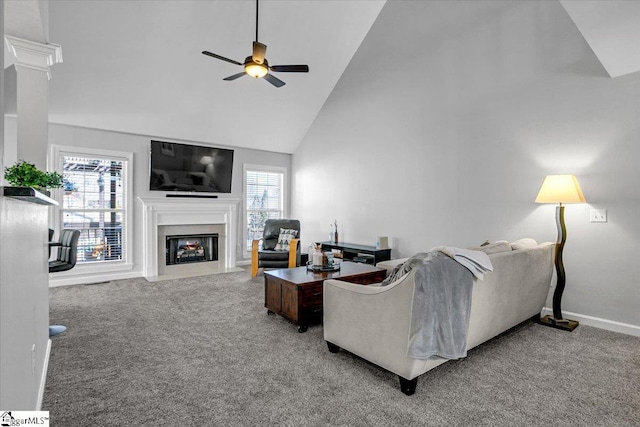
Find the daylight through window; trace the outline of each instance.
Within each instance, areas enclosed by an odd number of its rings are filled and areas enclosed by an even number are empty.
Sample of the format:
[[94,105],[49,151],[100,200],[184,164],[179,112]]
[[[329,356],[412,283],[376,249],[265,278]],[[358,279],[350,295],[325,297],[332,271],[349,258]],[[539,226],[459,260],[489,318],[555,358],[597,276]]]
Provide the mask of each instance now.
[[246,250],[251,251],[251,243],[253,239],[261,239],[263,234],[264,224],[266,219],[278,219],[283,218],[284,200],[283,202],[284,184],[284,173],[280,172],[253,170],[246,169],[245,173],[246,217],[247,232],[246,235]]
[[126,261],[125,228],[126,224],[125,169],[126,161],[119,159],[112,159],[68,156],[62,155],[61,160],[65,183],[62,207],[60,211],[60,222],[61,228],[80,230],[77,257],[77,263],[87,263],[121,261]]

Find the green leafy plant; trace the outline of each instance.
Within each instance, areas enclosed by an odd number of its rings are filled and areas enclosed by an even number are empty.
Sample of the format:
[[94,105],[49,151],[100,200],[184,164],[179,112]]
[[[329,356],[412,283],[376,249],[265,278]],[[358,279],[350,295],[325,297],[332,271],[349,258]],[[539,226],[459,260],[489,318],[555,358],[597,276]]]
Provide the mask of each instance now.
[[62,175],[56,172],[45,172],[38,169],[35,165],[22,160],[10,167],[5,168],[4,178],[12,185],[22,187],[33,187],[39,189],[50,189],[63,187],[64,183],[64,179]]

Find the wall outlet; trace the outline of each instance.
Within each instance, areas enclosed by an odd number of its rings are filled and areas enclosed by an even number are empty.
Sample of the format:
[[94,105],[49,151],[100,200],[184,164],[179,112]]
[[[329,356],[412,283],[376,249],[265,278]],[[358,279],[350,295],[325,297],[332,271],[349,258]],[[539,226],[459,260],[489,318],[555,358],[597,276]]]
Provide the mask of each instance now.
[[607,221],[607,210],[605,209],[591,209],[590,212],[590,222],[595,223],[606,223]]

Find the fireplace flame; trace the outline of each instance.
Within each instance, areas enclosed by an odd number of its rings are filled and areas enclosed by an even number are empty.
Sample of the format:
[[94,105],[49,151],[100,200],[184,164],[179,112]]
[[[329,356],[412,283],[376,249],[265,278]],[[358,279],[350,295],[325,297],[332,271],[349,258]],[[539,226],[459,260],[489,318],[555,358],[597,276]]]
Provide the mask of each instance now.
[[180,245],[180,249],[189,250],[194,250],[202,248],[202,247],[199,242],[199,241],[190,242],[187,240],[184,245]]

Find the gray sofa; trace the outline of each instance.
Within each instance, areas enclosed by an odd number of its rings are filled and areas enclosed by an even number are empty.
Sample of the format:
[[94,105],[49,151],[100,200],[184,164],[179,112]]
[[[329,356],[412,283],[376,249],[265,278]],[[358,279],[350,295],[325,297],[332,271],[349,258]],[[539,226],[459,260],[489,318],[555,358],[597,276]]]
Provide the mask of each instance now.
[[[419,360],[406,357],[410,339],[411,313],[415,287],[415,269],[386,286],[364,286],[336,280],[325,280],[323,288],[324,337],[331,352],[336,352],[342,348],[398,375],[403,393],[409,395],[414,393],[420,375],[447,361],[441,358]],[[543,243],[533,247],[492,254],[489,255],[494,271],[486,274],[483,281],[478,281],[473,284],[467,343],[467,349],[471,349],[528,319],[539,315],[545,303],[550,286],[553,270],[554,243]],[[377,264],[390,270],[404,260],[396,260]]]

